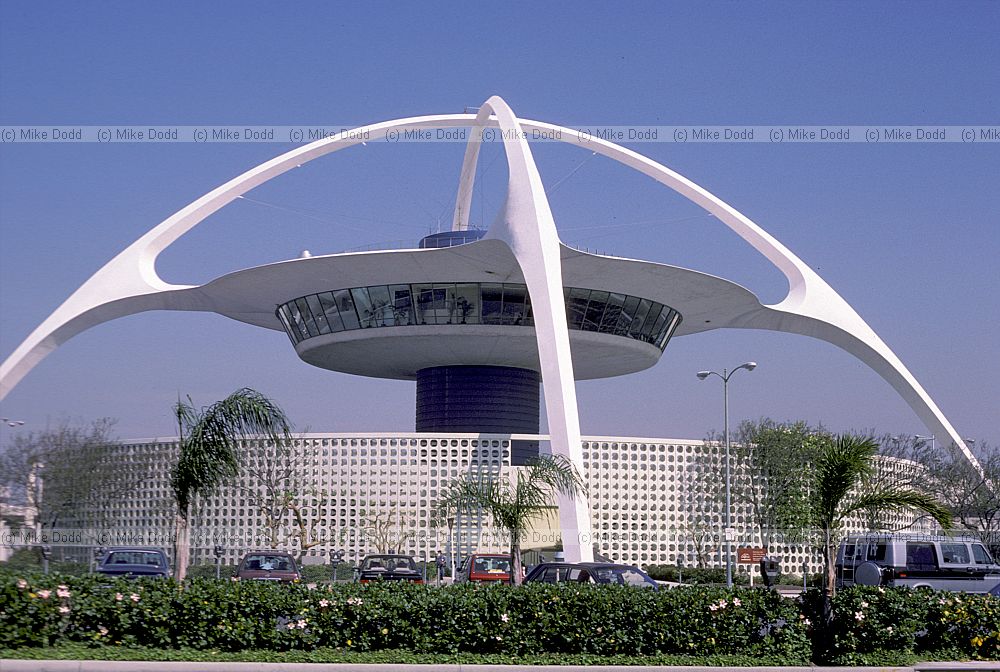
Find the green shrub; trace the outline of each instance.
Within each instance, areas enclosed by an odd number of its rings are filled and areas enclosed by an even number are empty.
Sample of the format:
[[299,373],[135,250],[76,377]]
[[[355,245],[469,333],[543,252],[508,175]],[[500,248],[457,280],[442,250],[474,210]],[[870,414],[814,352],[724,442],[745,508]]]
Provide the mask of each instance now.
[[[820,662],[842,665],[884,665],[887,652],[910,653],[933,657],[1000,659],[1000,599],[987,595],[973,595],[921,589],[853,586],[839,591],[832,602],[833,620],[826,633],[814,632],[814,659]],[[819,591],[810,591],[804,602],[803,613],[815,626],[820,625],[821,596]]]
[[[213,563],[203,563],[205,564],[192,565],[187,568],[187,578],[209,578],[214,579],[216,576],[216,565]],[[219,565],[219,575],[221,579],[228,579],[235,576],[237,566],[224,563]]]
[[1000,599],[993,596],[939,593],[925,593],[928,600],[926,631],[917,641],[921,650],[932,651],[952,650],[969,657],[993,660],[1000,659]]
[[[300,565],[303,583],[331,583],[332,573],[330,564],[316,564],[314,565]],[[337,567],[337,581],[347,582],[353,580],[354,576],[353,566],[348,563],[339,563]]]
[[96,645],[233,650],[258,649],[280,651],[334,647],[357,651],[406,650],[417,652],[500,654],[565,653],[605,655],[628,654],[771,654],[805,662],[808,645],[793,602],[781,600],[774,592],[696,588],[655,592],[612,586],[532,584],[524,587],[463,585],[436,589],[414,584],[325,584],[312,591],[303,584],[287,585],[194,578],[182,587],[172,580],[110,581],[101,577],[30,576],[19,579],[9,575],[0,578],[0,648],[43,646],[75,641]]
[[[698,585],[711,584],[722,585],[726,583],[726,573],[725,568],[708,568],[686,567],[679,568],[673,565],[652,565],[645,568],[647,574],[656,580],[677,582],[680,578],[686,584]],[[746,585],[750,582],[746,574],[734,572],[733,581],[735,585]],[[759,576],[755,578],[755,583],[759,583]]]
[[[840,591],[833,601],[833,625],[824,633],[819,630],[819,592],[813,590],[802,600],[788,600],[771,590],[700,586],[654,591],[615,586],[579,584],[509,586],[464,584],[440,588],[404,583],[325,583],[312,590],[304,583],[285,585],[263,582],[193,578],[182,586],[171,580],[112,580],[101,576],[27,575],[0,572],[0,649],[61,646],[130,647],[167,650],[307,652],[321,650],[522,657],[536,655],[590,656],[607,661],[616,656],[687,656],[706,661],[738,656],[803,665],[811,659],[842,664],[896,664],[920,655],[1000,659],[1000,600],[993,597],[895,589],[857,587]],[[813,643],[828,642],[827,647],[811,651]]]

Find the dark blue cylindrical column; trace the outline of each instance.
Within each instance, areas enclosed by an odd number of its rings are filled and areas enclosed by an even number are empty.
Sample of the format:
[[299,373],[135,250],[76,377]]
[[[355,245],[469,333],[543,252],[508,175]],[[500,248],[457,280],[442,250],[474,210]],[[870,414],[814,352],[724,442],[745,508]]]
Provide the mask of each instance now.
[[423,369],[417,372],[416,409],[416,432],[524,433],[537,434],[539,430],[540,396],[540,376],[537,372],[520,368],[492,366],[444,366]]

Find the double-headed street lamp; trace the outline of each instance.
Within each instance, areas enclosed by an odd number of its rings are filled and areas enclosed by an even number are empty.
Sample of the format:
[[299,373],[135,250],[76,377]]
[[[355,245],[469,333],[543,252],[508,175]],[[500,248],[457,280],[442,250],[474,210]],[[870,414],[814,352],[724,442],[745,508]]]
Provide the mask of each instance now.
[[731,485],[730,452],[729,412],[728,393],[728,383],[731,376],[740,369],[751,371],[757,366],[756,362],[746,362],[731,370],[724,369],[722,374],[712,371],[701,371],[696,374],[699,379],[704,380],[713,375],[720,377],[723,381],[724,389],[724,424],[725,446],[725,529],[724,533],[726,544],[726,586],[731,588],[733,584],[732,573],[732,546],[733,536],[731,510]]

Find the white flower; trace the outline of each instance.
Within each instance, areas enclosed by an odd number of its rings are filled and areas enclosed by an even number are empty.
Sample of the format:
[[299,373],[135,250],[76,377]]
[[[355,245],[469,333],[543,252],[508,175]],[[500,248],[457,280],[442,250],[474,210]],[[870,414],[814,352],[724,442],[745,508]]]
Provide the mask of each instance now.
[[299,629],[303,629],[306,627],[307,623],[306,619],[301,619],[297,621],[297,626]]
[[296,628],[296,626],[295,622],[290,622],[286,624],[287,629],[291,630]]
[[500,620],[505,623],[508,623],[510,619],[509,618],[509,614],[505,613],[501,615]]
[[806,618],[804,618],[803,621],[804,625],[808,627],[809,625],[810,627],[811,623],[810,619]]
[[18,579],[17,582],[17,587],[20,589],[24,589],[28,587],[28,583],[26,580],[22,579]]
[[325,599],[321,599],[319,602],[319,606],[322,608],[325,608],[329,606],[329,601]]
[[130,598],[134,603],[138,603],[140,599],[140,596],[136,593],[132,593],[131,595],[130,593]]
[[740,599],[739,598],[735,598],[733,601],[733,606],[737,607],[741,606],[742,603]]
[[70,612],[70,607],[66,606],[60,606],[58,611],[62,614],[66,614]]
[[56,593],[59,598],[70,598],[71,592],[64,586],[60,586]]
[[102,636],[106,636],[109,632],[107,628],[103,626],[99,626],[98,629],[100,635]]
[[862,608],[867,608],[869,605],[867,601],[862,601],[861,600],[860,605]]
[[860,621],[864,620],[865,616],[863,612],[857,611],[859,612],[855,612],[854,616],[856,620],[860,622]]
[[717,604],[713,604],[709,606],[709,609],[714,612],[715,610],[716,612],[719,608],[719,606]]
[[878,587],[878,592],[882,594],[886,593],[885,592],[885,588],[883,587]]
[[39,590],[37,593],[38,597],[42,598],[43,599],[48,599],[51,594],[51,590]]
[[118,601],[122,601],[124,598],[123,594],[119,593],[116,593],[115,596],[115,600]]
[[347,604],[350,605],[359,606],[363,604],[363,600],[360,598],[356,598],[352,597],[347,599]]

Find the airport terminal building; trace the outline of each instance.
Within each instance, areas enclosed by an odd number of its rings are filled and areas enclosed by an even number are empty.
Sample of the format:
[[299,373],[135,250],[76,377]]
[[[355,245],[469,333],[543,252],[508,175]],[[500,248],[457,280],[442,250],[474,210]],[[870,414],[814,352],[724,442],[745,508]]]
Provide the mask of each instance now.
[[[458,511],[450,522],[435,510],[437,496],[450,480],[471,473],[489,477],[506,477],[514,468],[514,446],[519,441],[532,444],[547,438],[533,435],[432,433],[312,434],[298,436],[287,450],[254,441],[245,446],[248,464],[242,476],[210,497],[197,500],[192,513],[192,564],[213,563],[215,544],[223,546],[223,563],[236,563],[245,551],[273,543],[264,508],[275,503],[267,498],[267,487],[284,486],[295,493],[302,520],[286,510],[273,539],[281,547],[299,551],[306,531],[305,563],[325,563],[331,550],[343,550],[347,561],[358,561],[367,553],[393,548],[430,560],[442,554],[457,561],[473,551],[507,551],[510,547],[478,511]],[[584,479],[588,488],[594,553],[614,561],[642,565],[724,566],[721,558],[724,500],[721,489],[723,448],[705,441],[611,437],[583,437]],[[174,512],[168,472],[177,452],[176,440],[124,442],[111,448],[106,459],[134,475],[135,488],[98,511],[78,511],[80,526],[99,521],[109,530],[129,532],[139,537],[155,530],[170,535]],[[823,566],[814,546],[796,539],[793,543],[773,543],[769,551],[780,559],[785,572],[800,573],[803,561],[816,573]],[[561,545],[555,515],[538,522],[525,538],[525,548],[549,554]],[[749,500],[734,498],[735,547],[759,545]],[[909,462],[885,458],[878,463],[881,473],[905,475],[916,466]],[[913,522],[913,517],[901,513],[882,522],[896,528]],[[749,474],[738,468],[733,472],[738,491],[747,484]],[[869,530],[869,522],[859,518],[849,524],[850,531]]]

